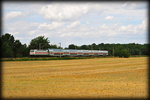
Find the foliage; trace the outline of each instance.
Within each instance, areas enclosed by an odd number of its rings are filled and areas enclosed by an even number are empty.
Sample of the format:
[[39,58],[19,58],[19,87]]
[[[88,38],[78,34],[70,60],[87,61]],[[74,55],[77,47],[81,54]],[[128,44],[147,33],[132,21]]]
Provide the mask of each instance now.
[[57,45],[50,45],[50,49],[51,48],[57,49],[58,48]]
[[78,49],[78,47],[76,45],[72,44],[71,44],[67,47],[70,49]]
[[31,40],[30,44],[29,45],[29,49],[47,49],[51,46],[50,45],[49,43],[50,43],[47,37],[46,39],[44,36],[39,36]]
[[15,38],[13,37],[14,36],[8,33],[6,33],[6,34],[1,36],[0,39],[1,43],[2,57],[19,57],[28,56],[28,50],[26,49],[28,49],[25,43],[23,46],[19,40],[15,40]]
[[125,49],[120,49],[122,50],[116,50],[114,55],[120,57],[129,57],[130,55],[129,51]]

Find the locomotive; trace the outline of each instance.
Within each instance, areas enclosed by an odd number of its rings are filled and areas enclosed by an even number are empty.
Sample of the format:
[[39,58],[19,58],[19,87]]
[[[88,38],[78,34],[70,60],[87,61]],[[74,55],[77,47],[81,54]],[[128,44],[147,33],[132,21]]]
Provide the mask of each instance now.
[[63,56],[107,56],[108,55],[108,51],[106,50],[81,50],[67,49],[49,49],[45,50],[31,49],[30,52],[30,56],[56,56],[54,57]]

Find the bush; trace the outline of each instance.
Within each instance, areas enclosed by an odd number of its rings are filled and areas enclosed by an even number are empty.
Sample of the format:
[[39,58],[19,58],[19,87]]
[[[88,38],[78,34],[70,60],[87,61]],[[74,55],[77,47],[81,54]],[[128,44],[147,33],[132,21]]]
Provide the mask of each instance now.
[[122,50],[116,50],[115,52],[115,56],[128,58],[129,56],[130,58],[130,54],[129,51],[125,49],[120,49]]
[[122,53],[123,57],[128,58],[130,55],[131,54],[127,51],[129,50],[123,50]]

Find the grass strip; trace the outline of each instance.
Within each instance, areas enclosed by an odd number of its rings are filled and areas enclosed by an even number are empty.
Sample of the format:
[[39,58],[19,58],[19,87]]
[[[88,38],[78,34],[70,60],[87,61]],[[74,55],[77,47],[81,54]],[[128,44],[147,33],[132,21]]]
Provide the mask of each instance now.
[[[1,61],[37,61],[42,60],[40,61],[45,60],[66,60],[79,59],[86,59],[97,58],[101,58],[99,57],[47,57],[49,58],[45,57],[47,58],[43,57],[42,58],[40,57],[41,58],[37,57],[35,58],[29,57],[25,58],[2,58]],[[103,58],[105,57],[100,57]]]

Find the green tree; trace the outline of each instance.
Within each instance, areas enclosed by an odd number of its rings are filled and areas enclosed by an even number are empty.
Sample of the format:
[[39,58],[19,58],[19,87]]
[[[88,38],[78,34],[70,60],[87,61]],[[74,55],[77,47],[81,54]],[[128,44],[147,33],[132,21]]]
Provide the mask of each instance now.
[[13,57],[14,55],[13,49],[11,45],[10,47],[10,44],[7,42],[3,42],[2,45],[2,57]]
[[51,43],[50,48],[56,48],[54,49],[60,48],[56,46],[58,45],[52,45]]
[[149,44],[144,44],[141,49],[142,55],[148,55],[149,51],[148,53],[148,48]]
[[51,46],[50,45],[49,43],[50,43],[47,37],[46,39],[44,36],[39,36],[31,40],[30,44],[29,45],[29,49],[47,49]]
[[21,57],[28,56],[29,52],[28,48],[25,43],[23,46],[19,40],[15,40],[14,36],[8,33],[5,34],[0,37],[1,46],[2,56],[3,57]]
[[130,55],[129,51],[125,49],[124,49],[120,52],[122,52],[122,56],[128,58]]
[[85,45],[82,45],[80,48],[80,49],[87,50],[89,49],[89,46]]
[[126,49],[116,49],[115,52],[115,56],[122,57],[126,57],[127,59],[130,55],[129,51]]
[[21,52],[20,52],[23,57],[25,57],[29,56],[29,51],[30,51],[26,44],[23,44],[20,49],[21,49]]
[[17,57],[15,56],[20,57],[21,57],[21,53],[20,55],[21,50],[20,50],[22,46],[21,42],[19,40],[15,40],[14,45],[13,43],[14,47],[13,49],[14,53],[14,57]]
[[0,37],[1,44],[2,56],[3,57],[13,57],[14,56],[13,47],[14,49],[13,45],[14,43],[14,39],[13,35],[12,35],[8,33],[5,34]]
[[71,44],[67,47],[70,49],[76,49],[78,47],[76,45],[72,44]]
[[96,44],[94,42],[91,46],[92,51],[93,50],[97,50],[98,49]]

